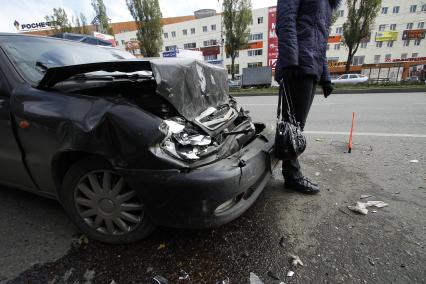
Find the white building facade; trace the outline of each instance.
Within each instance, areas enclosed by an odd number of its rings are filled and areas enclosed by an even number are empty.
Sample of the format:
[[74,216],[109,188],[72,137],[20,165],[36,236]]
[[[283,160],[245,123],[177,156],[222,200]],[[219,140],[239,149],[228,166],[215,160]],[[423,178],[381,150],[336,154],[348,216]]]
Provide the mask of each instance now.
[[[426,60],[426,1],[412,0],[384,0],[370,37],[361,43],[353,62],[354,66],[366,64],[374,64],[390,62],[419,61]],[[163,56],[173,56],[174,49],[189,49],[202,51],[205,61],[229,67],[232,60],[226,56],[225,44],[222,44],[222,17],[211,10],[196,11],[196,19],[163,26]],[[237,73],[242,74],[243,68],[263,66],[270,66],[274,67],[278,53],[275,29],[276,11],[275,6],[253,10],[253,18],[250,27],[250,35],[248,48],[240,51],[235,63]],[[342,42],[342,27],[348,14],[345,1],[338,10],[339,16],[331,29],[327,52],[327,58],[332,62],[342,65],[347,59],[347,49]],[[130,42],[136,38],[136,30],[115,35],[120,48],[125,49],[126,43]]]

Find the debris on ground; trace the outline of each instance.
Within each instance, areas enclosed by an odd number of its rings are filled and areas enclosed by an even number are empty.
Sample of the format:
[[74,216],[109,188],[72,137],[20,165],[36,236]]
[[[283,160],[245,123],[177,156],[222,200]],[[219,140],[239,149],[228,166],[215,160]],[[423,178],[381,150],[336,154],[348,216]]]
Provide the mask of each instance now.
[[180,270],[179,273],[179,280],[184,280],[189,279],[189,274],[183,270]]
[[156,275],[158,276],[153,277],[153,279],[152,279],[154,284],[169,284],[169,281],[165,278],[160,275]]
[[388,204],[382,201],[368,201],[366,202],[357,202],[355,206],[348,206],[348,210],[349,209],[354,212],[361,213],[359,214],[367,215],[368,213],[368,207],[373,207],[382,208],[388,206]]
[[292,260],[292,265],[293,267],[297,267],[298,265],[303,266],[304,266],[304,265],[300,258],[296,255],[290,255],[290,256]]
[[73,242],[73,246],[76,247],[85,247],[89,244],[89,240],[87,236],[83,234],[82,234],[77,237],[74,238]]
[[410,160],[410,163],[418,163],[420,161],[416,160]]
[[287,277],[292,277],[294,275],[294,271],[290,271],[287,273]]
[[284,248],[285,248],[285,240],[284,236],[280,238],[279,245]]
[[263,283],[260,279],[255,273],[251,272],[250,273],[250,284],[263,284]]
[[153,267],[147,267],[146,272],[146,273],[150,273],[154,270]]
[[83,276],[84,280],[85,280],[84,284],[88,284],[92,283],[92,281],[95,277],[95,271],[93,270],[88,270],[90,269],[86,270]]
[[70,268],[70,269],[66,271],[62,277],[62,282],[67,283],[71,276],[75,270],[74,268]]
[[270,271],[268,271],[267,274],[269,277],[275,280],[280,280],[280,279],[274,272]]
[[316,176],[320,176],[320,172],[316,172],[315,175]]
[[166,245],[164,244],[160,244],[157,249],[158,250],[160,250],[166,248]]
[[371,195],[361,195],[360,199],[366,199],[370,197],[374,197]]
[[323,142],[327,139],[323,138],[316,138],[315,141],[319,142]]
[[115,280],[113,280],[109,283],[112,284],[117,284]]
[[218,282],[215,283],[217,284],[229,284],[230,282],[230,281],[229,277],[225,277],[227,278]]

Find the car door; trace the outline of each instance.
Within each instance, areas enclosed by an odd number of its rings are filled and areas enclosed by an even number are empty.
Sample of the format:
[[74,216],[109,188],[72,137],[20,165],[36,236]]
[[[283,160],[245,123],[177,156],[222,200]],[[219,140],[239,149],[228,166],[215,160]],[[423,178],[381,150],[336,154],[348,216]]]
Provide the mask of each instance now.
[[353,74],[349,76],[350,82],[351,83],[358,83],[359,81],[358,76],[359,75]]
[[342,75],[339,80],[339,82],[343,84],[348,83],[348,75]]
[[12,125],[13,123],[10,112],[10,98],[9,89],[0,69],[0,184],[3,184],[29,190],[35,190],[36,188],[23,162],[23,157],[19,146],[15,137]]

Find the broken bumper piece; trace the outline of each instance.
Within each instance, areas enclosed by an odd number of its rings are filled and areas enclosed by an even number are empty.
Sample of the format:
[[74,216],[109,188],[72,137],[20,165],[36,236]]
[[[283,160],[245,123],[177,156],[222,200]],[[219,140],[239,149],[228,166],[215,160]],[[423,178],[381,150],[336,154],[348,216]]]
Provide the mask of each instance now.
[[240,151],[229,157],[209,165],[193,169],[187,172],[178,170],[120,170],[131,187],[138,191],[145,202],[146,209],[152,220],[159,225],[183,228],[202,228],[218,226],[234,220],[250,207],[260,194],[270,178],[277,161],[271,154],[274,141],[273,132],[265,130],[259,135],[252,142]]

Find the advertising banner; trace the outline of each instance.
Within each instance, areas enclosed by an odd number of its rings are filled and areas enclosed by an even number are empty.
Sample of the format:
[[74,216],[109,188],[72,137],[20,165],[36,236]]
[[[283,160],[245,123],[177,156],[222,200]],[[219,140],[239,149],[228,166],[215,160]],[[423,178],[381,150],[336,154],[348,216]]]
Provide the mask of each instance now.
[[262,49],[263,47],[263,43],[262,41],[258,41],[256,42],[250,42],[247,44],[247,48],[245,49]]
[[204,57],[205,56],[209,56],[216,55],[220,54],[220,46],[213,46],[209,47],[204,47],[199,49],[202,51]]
[[396,41],[398,37],[398,32],[390,31],[386,31],[382,32],[377,32],[376,35],[375,40],[376,42],[391,41]]
[[328,43],[340,43],[342,40],[342,36],[340,35],[336,35],[332,36],[329,36],[328,41]]
[[164,58],[165,58],[177,57],[177,53],[176,50],[172,50],[174,51],[167,51],[162,53],[164,54],[162,54]]
[[405,40],[406,40],[425,39],[426,31],[426,29],[419,29],[415,30],[404,30],[403,33],[402,39]]
[[276,7],[270,7],[269,9],[268,22],[268,66],[272,66],[272,70],[275,70],[276,64],[278,57],[278,38],[276,34],[276,19],[277,17],[276,12]]

